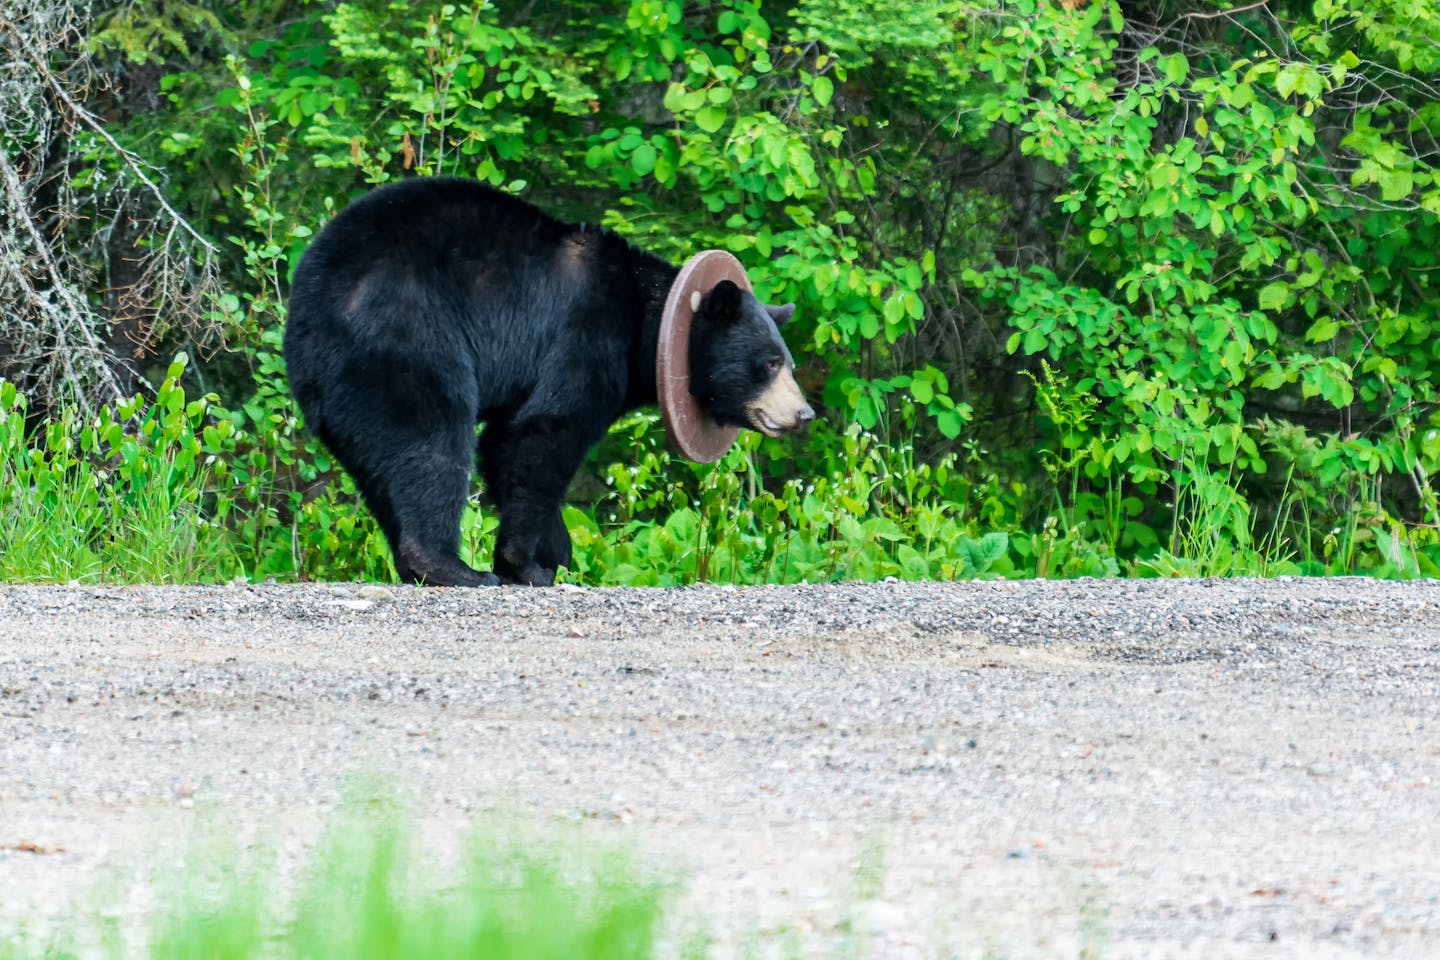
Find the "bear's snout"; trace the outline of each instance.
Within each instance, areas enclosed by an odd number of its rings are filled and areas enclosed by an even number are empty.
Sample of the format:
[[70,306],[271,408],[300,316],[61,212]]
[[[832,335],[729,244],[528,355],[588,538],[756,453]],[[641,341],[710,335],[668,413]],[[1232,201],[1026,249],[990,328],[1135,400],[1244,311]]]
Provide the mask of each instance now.
[[815,419],[815,412],[805,399],[789,368],[783,366],[760,396],[745,407],[751,424],[756,430],[772,437],[781,437],[785,432],[803,430]]

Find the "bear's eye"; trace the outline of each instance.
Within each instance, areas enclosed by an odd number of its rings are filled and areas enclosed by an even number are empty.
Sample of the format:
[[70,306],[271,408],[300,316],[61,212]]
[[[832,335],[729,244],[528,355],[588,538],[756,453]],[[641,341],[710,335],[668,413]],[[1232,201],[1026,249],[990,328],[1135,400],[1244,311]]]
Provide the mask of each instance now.
[[772,374],[776,373],[779,369],[782,363],[781,357],[773,357],[765,362],[764,366],[767,373]]

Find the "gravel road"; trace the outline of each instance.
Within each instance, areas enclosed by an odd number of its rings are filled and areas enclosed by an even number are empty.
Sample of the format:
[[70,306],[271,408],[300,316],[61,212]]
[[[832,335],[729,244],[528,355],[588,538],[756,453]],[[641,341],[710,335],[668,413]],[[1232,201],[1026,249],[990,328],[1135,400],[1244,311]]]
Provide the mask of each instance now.
[[444,590],[353,585],[186,588],[0,587],[0,927],[62,923],[104,877],[150,861],[192,821],[219,811],[240,830],[312,831],[357,773],[383,771],[413,803],[434,836],[496,811],[553,831],[612,840],[685,879],[677,906],[712,923],[721,939],[787,931],[809,956],[829,956],[848,935],[871,957],[1440,957],[1440,582],[1290,581],[1078,581],[643,590]]

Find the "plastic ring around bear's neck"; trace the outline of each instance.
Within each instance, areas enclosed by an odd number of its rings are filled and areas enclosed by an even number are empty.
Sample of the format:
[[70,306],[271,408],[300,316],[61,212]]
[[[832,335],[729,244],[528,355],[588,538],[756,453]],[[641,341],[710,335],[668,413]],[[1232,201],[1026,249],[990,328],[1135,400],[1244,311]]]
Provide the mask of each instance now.
[[753,290],[743,267],[734,256],[724,250],[710,249],[694,254],[681,268],[669,291],[662,316],[656,351],[656,379],[658,400],[664,426],[672,447],[683,456],[695,462],[706,463],[719,459],[733,444],[739,432],[739,427],[719,425],[707,414],[690,390],[689,339],[694,314],[703,297],[722,280],[730,280],[745,291]]

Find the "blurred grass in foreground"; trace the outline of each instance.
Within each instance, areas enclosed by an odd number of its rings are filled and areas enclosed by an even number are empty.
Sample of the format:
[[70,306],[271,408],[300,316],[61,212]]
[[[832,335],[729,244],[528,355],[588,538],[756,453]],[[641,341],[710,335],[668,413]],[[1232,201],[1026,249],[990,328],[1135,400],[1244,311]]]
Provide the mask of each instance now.
[[[477,957],[489,960],[642,960],[656,955],[657,934],[666,900],[665,885],[636,879],[636,871],[619,856],[583,855],[550,861],[472,833],[454,867],[443,867],[408,846],[396,817],[350,809],[339,816],[319,848],[290,881],[269,852],[245,856],[229,848],[192,850],[173,875],[161,875],[154,894],[158,904],[134,930],[100,910],[59,923],[45,940],[0,930],[0,960],[148,957],[158,960],[340,960]],[[708,952],[698,941],[680,954],[698,959]]]

